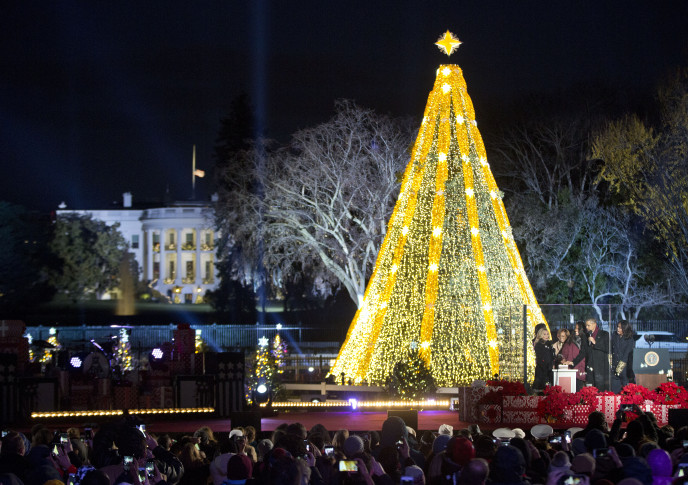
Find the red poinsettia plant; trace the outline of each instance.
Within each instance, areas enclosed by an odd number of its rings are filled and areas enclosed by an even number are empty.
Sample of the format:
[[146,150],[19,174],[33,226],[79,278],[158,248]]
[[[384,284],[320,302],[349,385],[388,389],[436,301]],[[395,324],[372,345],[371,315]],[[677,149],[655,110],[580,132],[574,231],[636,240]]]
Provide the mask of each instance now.
[[560,419],[563,417],[565,409],[576,402],[576,398],[574,394],[566,393],[561,386],[547,386],[544,390],[544,399],[539,400],[537,410],[538,416],[548,419]]
[[655,392],[655,402],[659,404],[675,405],[679,405],[684,408],[688,407],[688,390],[678,385],[674,382],[665,382],[658,387]]
[[593,386],[586,386],[581,389],[574,394],[575,398],[574,405],[585,405],[592,406],[596,404],[596,398],[599,394],[599,390]]
[[648,400],[655,402],[658,396],[655,392],[648,389],[643,386],[631,383],[625,386],[621,391],[621,403],[626,404],[634,404],[641,405]]

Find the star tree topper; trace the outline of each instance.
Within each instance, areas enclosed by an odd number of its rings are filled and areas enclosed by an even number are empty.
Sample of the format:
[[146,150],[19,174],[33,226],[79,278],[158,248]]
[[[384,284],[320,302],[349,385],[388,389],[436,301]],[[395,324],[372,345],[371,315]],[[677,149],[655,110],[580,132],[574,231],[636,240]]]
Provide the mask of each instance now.
[[460,46],[461,42],[455,37],[453,33],[448,30],[442,35],[435,44],[439,47],[438,48],[449,56]]

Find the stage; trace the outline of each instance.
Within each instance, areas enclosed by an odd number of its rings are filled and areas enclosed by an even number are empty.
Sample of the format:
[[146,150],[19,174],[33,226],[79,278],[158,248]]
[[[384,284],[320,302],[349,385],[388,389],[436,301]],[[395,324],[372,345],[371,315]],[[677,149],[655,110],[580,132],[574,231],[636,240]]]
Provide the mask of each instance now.
[[[330,431],[341,429],[357,432],[376,430],[381,430],[383,422],[387,419],[387,412],[373,411],[334,411],[316,412],[292,411],[261,417],[261,431],[265,433],[274,431],[282,423],[302,423],[308,430],[316,424],[322,424]],[[205,417],[172,417],[141,416],[142,421],[146,423],[147,429],[155,434],[174,433],[190,434],[203,426],[208,426],[215,432],[227,432],[233,428],[230,418],[219,418],[209,415]],[[466,428],[470,423],[460,422],[458,412],[446,410],[433,410],[418,412],[418,427],[420,431],[428,430],[437,431],[441,424],[448,424],[457,429]],[[121,419],[121,417],[99,418],[50,418],[36,419],[27,424],[14,428],[23,431],[28,431],[35,424],[40,422],[53,429],[66,429],[70,427],[82,428],[89,423],[99,423]],[[486,425],[490,428],[499,426],[492,426]]]

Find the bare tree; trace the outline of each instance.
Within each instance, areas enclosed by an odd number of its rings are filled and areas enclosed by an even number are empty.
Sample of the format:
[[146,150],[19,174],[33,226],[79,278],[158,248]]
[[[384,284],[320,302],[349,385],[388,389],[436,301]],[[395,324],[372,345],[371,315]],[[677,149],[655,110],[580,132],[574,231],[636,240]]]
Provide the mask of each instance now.
[[218,208],[222,229],[232,236],[234,244],[243,248],[247,268],[263,265],[273,284],[280,287],[285,279],[307,270],[321,289],[342,284],[357,305],[361,304],[367,280],[372,270],[399,189],[400,173],[408,162],[411,133],[399,123],[345,100],[336,103],[336,113],[332,119],[318,126],[296,132],[289,146],[272,150],[265,143],[243,154],[244,170],[227,178]]

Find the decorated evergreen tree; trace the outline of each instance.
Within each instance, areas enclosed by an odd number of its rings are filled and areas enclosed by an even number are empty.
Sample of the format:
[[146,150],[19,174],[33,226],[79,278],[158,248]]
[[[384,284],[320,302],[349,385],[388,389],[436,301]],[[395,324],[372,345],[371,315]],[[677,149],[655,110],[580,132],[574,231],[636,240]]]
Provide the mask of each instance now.
[[278,374],[282,374],[284,372],[286,364],[286,359],[288,351],[288,346],[286,342],[281,337],[278,332],[273,340],[272,349],[272,354],[274,359],[276,371]]
[[[401,190],[361,306],[355,316],[331,373],[339,379],[341,375],[355,383],[381,384],[385,382],[402,356],[417,344],[420,356],[427,364],[438,385],[452,387],[498,376],[522,380],[525,359],[529,380],[533,378],[535,362],[531,345],[523,355],[524,341],[530,341],[535,325],[545,322],[523,267],[499,190],[492,175],[462,71],[457,65],[447,64],[439,67],[434,87],[429,96],[419,133],[403,178]],[[448,55],[461,43],[448,31],[436,44]],[[524,332],[524,305],[528,329]]]
[[276,366],[274,357],[267,338],[261,337],[259,341],[252,359],[246,362],[247,367],[246,377],[246,398],[248,405],[253,404],[256,396],[261,395],[268,395],[275,385]]
[[115,365],[118,366],[121,371],[130,371],[134,369],[131,348],[131,344],[129,338],[129,333],[126,328],[120,328],[118,341],[114,349],[114,357]]

